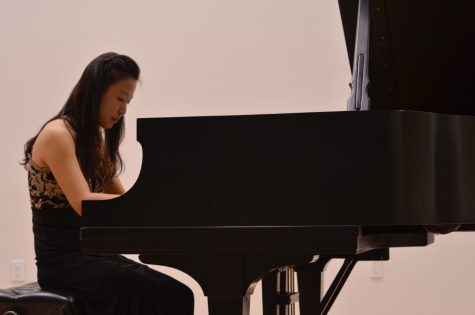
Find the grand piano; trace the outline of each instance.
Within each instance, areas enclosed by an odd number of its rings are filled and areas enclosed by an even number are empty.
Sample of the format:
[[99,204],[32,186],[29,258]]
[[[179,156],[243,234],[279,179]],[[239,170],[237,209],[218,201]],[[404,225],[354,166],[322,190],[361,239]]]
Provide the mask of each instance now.
[[[389,260],[389,249],[395,247],[427,246],[434,241],[433,232],[469,231],[475,228],[475,145],[474,88],[475,60],[475,25],[471,20],[473,6],[470,1],[396,0],[340,0],[339,4],[352,73],[348,111],[199,117],[142,118],[137,120],[137,137],[143,149],[143,162],[138,180],[128,192],[116,199],[105,201],[83,201],[82,249],[87,253],[100,254],[118,253],[137,254],[142,262],[174,267],[187,273],[199,282],[207,298],[211,315],[234,315],[249,314],[249,300],[257,282],[264,278],[264,311],[265,315],[288,312],[299,297],[301,314],[327,314],[355,263],[361,260]],[[321,291],[320,275],[325,264],[333,258],[345,258],[345,263],[324,297]],[[283,272],[297,272],[299,294],[291,286],[286,290],[277,290]]]

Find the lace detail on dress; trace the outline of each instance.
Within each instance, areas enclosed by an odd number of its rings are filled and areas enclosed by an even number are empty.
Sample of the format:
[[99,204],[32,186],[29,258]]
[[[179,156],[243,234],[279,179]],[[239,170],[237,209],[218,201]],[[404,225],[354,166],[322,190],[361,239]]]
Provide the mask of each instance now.
[[28,178],[31,206],[31,207],[35,209],[53,208],[56,209],[69,207],[70,205],[66,197],[58,184],[51,171],[48,167],[39,167],[34,164],[31,159],[25,166],[25,168],[28,172]]

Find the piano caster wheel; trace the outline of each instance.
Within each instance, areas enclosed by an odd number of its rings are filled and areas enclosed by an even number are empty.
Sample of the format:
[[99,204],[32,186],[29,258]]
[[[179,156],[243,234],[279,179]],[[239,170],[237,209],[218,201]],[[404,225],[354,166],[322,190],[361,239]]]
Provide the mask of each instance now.
[[428,225],[423,227],[428,231],[428,232],[436,234],[446,234],[455,231],[459,229],[461,225],[459,224],[447,224],[445,225]]
[[295,271],[293,266],[286,266],[279,269],[277,273],[277,296],[276,315],[295,315],[295,304],[298,300],[299,293],[295,291]]

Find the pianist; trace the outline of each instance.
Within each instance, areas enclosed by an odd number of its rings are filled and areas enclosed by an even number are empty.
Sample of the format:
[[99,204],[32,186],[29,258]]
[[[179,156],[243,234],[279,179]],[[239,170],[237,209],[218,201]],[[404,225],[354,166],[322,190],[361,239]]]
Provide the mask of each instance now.
[[60,112],[45,123],[39,132],[25,144],[25,157],[23,163],[27,169],[33,217],[34,241],[39,284],[42,288],[67,290],[78,293],[80,297],[77,304],[82,314],[193,314],[194,303],[192,291],[183,284],[168,276],[122,256],[90,256],[82,254],[79,234],[81,219],[81,200],[111,199],[125,192],[118,177],[123,165],[118,149],[124,130],[124,115],[133,96],[140,71],[136,63],[129,57],[113,53],[104,53],[89,63]]

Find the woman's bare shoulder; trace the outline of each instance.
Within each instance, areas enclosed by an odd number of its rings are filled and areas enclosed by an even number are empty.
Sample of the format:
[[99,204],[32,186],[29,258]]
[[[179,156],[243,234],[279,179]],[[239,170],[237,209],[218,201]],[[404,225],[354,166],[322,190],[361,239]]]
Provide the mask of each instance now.
[[75,146],[74,141],[74,134],[70,125],[66,120],[60,118],[49,122],[43,127],[38,136],[32,149],[32,158],[35,163],[40,166],[47,166],[44,160],[45,155],[49,153],[56,148],[60,147],[64,149],[70,149],[74,150]]
[[74,139],[75,133],[69,122],[66,119],[58,118],[47,123],[43,128],[39,134],[37,141],[46,140],[50,141],[53,140],[62,140],[60,139],[67,140]]

